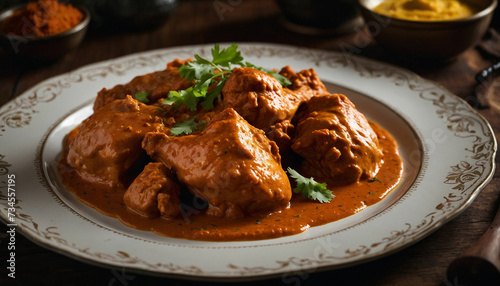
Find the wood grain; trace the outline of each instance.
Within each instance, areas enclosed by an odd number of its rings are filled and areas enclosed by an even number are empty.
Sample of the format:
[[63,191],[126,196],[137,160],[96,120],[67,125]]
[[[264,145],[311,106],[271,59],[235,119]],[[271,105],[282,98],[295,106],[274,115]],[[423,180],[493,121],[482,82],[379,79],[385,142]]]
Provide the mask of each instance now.
[[490,226],[480,239],[474,243],[458,258],[453,261],[448,268],[447,274],[448,280],[462,284],[473,285],[500,285],[500,210]]

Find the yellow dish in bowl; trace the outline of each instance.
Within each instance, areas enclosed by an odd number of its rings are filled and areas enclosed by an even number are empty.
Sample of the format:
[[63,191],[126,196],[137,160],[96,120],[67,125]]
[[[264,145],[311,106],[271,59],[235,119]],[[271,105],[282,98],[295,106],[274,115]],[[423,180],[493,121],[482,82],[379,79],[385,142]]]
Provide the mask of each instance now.
[[[494,11],[497,5],[497,0],[385,0],[359,0],[362,15],[365,21],[366,29],[376,41],[393,55],[422,62],[437,62],[450,61],[479,42],[489,27]],[[467,16],[464,11],[460,12],[461,8],[457,8],[455,12],[449,11],[445,13],[438,9],[457,1],[471,10],[471,14]],[[401,6],[401,13],[385,13],[383,7],[388,6],[395,2],[400,3],[394,7]],[[423,14],[440,14],[441,19],[432,19],[428,16],[414,17]],[[445,14],[463,14],[462,17],[451,19]],[[413,18],[401,17],[408,13],[413,14]],[[388,9],[394,12],[398,9]],[[441,1],[445,6],[440,6]]]
[[459,0],[389,0],[381,3],[373,9],[376,12],[391,17],[402,19],[422,21],[433,21],[450,20],[464,18],[471,16],[476,12],[476,7],[463,2]]

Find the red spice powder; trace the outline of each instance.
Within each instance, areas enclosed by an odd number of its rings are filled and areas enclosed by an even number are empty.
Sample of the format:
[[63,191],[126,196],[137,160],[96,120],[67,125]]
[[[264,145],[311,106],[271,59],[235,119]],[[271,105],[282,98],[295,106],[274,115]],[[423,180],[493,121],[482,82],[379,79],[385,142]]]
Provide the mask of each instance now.
[[16,12],[0,24],[0,29],[7,34],[13,34],[25,37],[40,37],[57,34],[73,28],[81,22],[83,18],[82,12],[74,7],[70,4],[62,4],[55,0],[38,0],[40,1],[28,3],[25,9]]

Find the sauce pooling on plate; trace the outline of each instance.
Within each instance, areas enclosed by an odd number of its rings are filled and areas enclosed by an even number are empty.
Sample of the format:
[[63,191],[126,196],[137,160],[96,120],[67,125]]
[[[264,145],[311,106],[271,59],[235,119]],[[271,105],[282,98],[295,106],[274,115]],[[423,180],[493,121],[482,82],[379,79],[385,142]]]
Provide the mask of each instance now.
[[[312,227],[335,221],[354,214],[380,201],[398,185],[403,173],[403,166],[396,143],[389,133],[374,122],[368,121],[345,95],[329,93],[312,68],[295,73],[288,65],[277,74],[254,66],[243,66],[226,70],[222,68],[208,86],[219,92],[209,96],[211,104],[193,102],[185,98],[199,86],[193,78],[183,76],[182,71],[193,67],[200,73],[211,73],[210,69],[199,69],[203,62],[193,65],[191,60],[174,60],[164,70],[136,77],[129,83],[100,91],[94,105],[94,113],[65,137],[63,154],[58,165],[63,184],[81,201],[104,214],[118,219],[128,226],[170,237],[211,241],[253,240],[274,238],[300,233]],[[203,97],[198,89],[197,97]],[[187,89],[178,93],[180,87]]]
[[240,218],[229,218],[212,216],[206,213],[207,203],[200,199],[188,196],[184,201],[183,208],[179,215],[174,218],[167,218],[160,216],[149,218],[129,209],[124,203],[123,198],[126,188],[111,189],[100,184],[91,183],[82,179],[73,169],[61,163],[60,169],[64,184],[82,202],[108,216],[117,218],[126,225],[139,230],[151,231],[160,235],[177,238],[211,241],[227,241],[268,239],[301,233],[312,227],[339,220],[362,211],[371,205],[378,203],[388,195],[390,191],[396,187],[402,175],[403,166],[394,141],[387,132],[375,125],[375,129],[381,138],[381,147],[384,152],[384,162],[375,178],[348,185],[335,186],[335,182],[325,180],[329,186],[334,186],[335,198],[326,204],[306,199],[299,194],[294,194],[289,206],[271,213],[257,214]]

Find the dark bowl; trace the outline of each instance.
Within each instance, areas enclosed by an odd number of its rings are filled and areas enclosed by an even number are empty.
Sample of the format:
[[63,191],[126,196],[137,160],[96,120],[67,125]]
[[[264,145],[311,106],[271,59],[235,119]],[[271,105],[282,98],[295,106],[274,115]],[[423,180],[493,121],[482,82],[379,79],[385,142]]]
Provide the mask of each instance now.
[[357,0],[275,0],[281,10],[283,17],[283,24],[290,30],[304,34],[342,34],[354,32],[354,28],[360,26],[362,22],[358,5]]
[[464,0],[464,2],[469,4],[478,8],[478,12],[468,17],[453,20],[433,21],[427,21],[407,20],[390,17],[374,12],[373,9],[384,0],[359,0],[361,11],[365,21],[366,28],[380,45],[387,49],[394,55],[398,55],[404,58],[428,62],[433,61],[448,61],[452,60],[468,49],[476,45],[484,35],[488,28],[492,18],[493,13],[497,5],[497,0]]
[[154,28],[161,25],[177,10],[179,0],[98,0],[94,5],[95,12],[102,16],[101,19],[97,19],[98,22],[107,29],[131,30],[138,29],[147,29]]
[[[87,9],[80,7],[76,7],[82,12],[84,16],[81,23],[70,29],[54,35],[39,37],[27,37],[11,34],[6,34],[0,31],[0,45],[6,53],[20,59],[49,61],[59,59],[80,45],[84,38],[90,21],[90,14]],[[20,5],[5,10],[0,13],[0,22],[11,16],[15,12],[24,9],[25,5]]]

